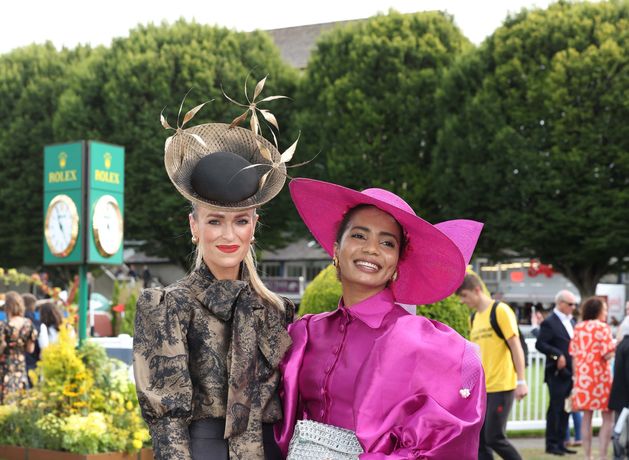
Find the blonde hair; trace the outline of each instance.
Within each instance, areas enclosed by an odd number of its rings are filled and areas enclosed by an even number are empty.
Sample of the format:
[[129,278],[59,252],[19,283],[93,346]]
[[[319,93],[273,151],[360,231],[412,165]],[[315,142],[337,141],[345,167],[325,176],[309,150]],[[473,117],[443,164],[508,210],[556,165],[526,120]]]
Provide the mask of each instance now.
[[[284,309],[284,302],[281,297],[276,294],[266,287],[259,276],[257,270],[256,258],[254,245],[252,242],[249,250],[246,254],[243,261],[249,276],[249,282],[256,293],[264,300],[270,303],[283,311]],[[200,238],[195,249],[194,261],[195,259],[194,268],[195,270],[200,268],[204,262],[203,260],[202,241]],[[196,205],[192,202],[192,215],[195,220],[197,219],[197,210]],[[253,217],[257,214],[256,209],[253,207]]]
[[6,314],[13,317],[18,316],[24,316],[25,308],[23,300],[21,296],[18,292],[14,291],[10,291],[5,294],[5,302],[4,307]]

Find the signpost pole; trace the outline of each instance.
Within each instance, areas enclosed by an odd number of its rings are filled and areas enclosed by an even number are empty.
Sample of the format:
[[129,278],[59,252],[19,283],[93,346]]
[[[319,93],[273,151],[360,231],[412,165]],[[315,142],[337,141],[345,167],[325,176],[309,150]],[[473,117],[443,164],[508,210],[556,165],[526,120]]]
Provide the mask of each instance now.
[[87,316],[89,297],[89,288],[87,276],[87,264],[79,264],[79,313],[78,311],[79,322],[78,326],[79,332],[79,346],[82,346],[87,337]]

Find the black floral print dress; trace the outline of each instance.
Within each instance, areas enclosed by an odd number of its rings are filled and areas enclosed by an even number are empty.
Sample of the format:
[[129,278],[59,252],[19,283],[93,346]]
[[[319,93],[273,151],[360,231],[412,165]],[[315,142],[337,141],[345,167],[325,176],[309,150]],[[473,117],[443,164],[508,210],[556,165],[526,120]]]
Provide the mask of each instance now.
[[210,418],[226,420],[224,438],[228,440],[230,460],[264,460],[262,425],[277,422],[283,417],[277,390],[280,378],[278,365],[292,342],[285,328],[293,320],[294,307],[288,300],[282,309],[262,300],[246,280],[216,280],[204,264],[185,278],[165,288],[145,289],[137,302],[134,342],[134,370],[139,403],[151,433],[156,460],[190,460],[191,456],[189,427],[191,422]]
[[2,349],[0,356],[0,365],[2,380],[2,390],[1,394],[2,404],[10,401],[12,394],[25,390],[29,388],[26,366],[26,361],[25,352],[28,342],[37,340],[37,333],[32,322],[28,318],[24,318],[22,325],[18,329],[8,322],[3,322],[0,328],[1,330],[0,349]]

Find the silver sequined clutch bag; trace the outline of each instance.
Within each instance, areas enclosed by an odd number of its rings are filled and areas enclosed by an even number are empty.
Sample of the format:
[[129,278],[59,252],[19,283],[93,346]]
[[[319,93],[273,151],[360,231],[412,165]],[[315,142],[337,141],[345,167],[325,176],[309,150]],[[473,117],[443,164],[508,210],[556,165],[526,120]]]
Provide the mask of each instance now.
[[350,430],[309,420],[299,420],[296,425],[293,436],[290,442],[287,460],[357,460],[359,455],[364,452],[354,432]]

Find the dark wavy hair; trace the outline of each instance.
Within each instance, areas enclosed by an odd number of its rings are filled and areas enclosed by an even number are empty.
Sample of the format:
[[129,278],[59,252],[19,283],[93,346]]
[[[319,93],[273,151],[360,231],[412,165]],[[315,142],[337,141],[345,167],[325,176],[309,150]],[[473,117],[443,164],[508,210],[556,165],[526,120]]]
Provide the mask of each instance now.
[[40,321],[48,327],[52,327],[59,331],[63,319],[62,315],[57,306],[52,302],[45,302],[40,307]]
[[589,320],[593,320],[598,319],[603,309],[604,304],[604,300],[599,297],[588,297],[582,304],[581,308],[583,321]]

